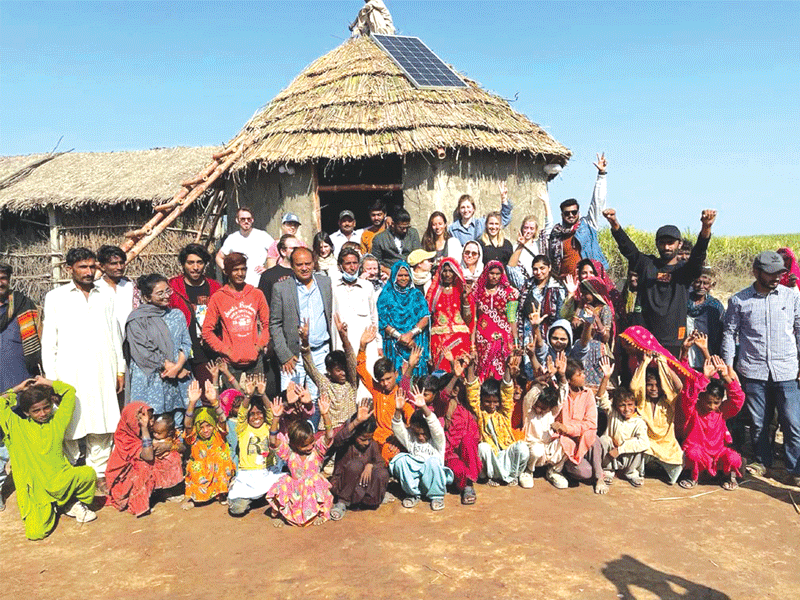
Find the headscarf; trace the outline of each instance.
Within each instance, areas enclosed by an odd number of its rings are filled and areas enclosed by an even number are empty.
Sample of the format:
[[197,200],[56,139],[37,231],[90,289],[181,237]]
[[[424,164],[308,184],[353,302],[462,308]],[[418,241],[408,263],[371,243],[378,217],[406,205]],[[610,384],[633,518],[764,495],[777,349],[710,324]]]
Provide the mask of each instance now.
[[614,304],[610,297],[608,288],[604,280],[599,277],[590,277],[580,282],[580,287],[592,294],[594,298],[595,298],[607,306],[611,312],[612,319],[611,330],[611,339],[613,341],[615,325],[615,313]]
[[[482,246],[476,241],[470,239],[464,246],[462,250],[462,256],[460,264],[465,281],[473,283],[478,280],[484,270]],[[478,251],[478,260],[476,264],[474,273],[471,272],[465,263],[463,257],[463,252],[470,244],[474,245]]]
[[453,286],[457,292],[459,301],[465,287],[465,280],[463,271],[454,258],[447,257],[442,259],[436,274],[433,278],[431,285],[427,293],[427,298],[429,309],[432,313],[435,309],[441,294],[441,276],[443,265],[448,265],[453,271],[455,275],[453,282]]
[[237,390],[232,388],[229,388],[220,393],[219,397],[220,403],[226,417],[229,417],[233,404],[237,397],[242,396],[243,398],[243,394]]
[[[616,285],[607,272],[602,263],[594,259],[583,259],[578,263],[579,265],[584,263],[588,260],[592,266],[597,278],[601,279],[605,286],[607,291],[607,295],[610,300],[612,305],[618,302],[620,297],[620,292],[616,289]],[[578,275],[576,272],[576,279]]]
[[151,304],[142,304],[131,312],[126,322],[126,339],[130,352],[130,357],[145,374],[149,375],[159,370],[163,367],[165,360],[172,360],[174,355],[174,342],[164,319],[170,309],[163,309]]
[[113,449],[109,458],[106,470],[106,480],[110,488],[115,481],[124,477],[132,467],[133,461],[138,458],[142,450],[141,428],[138,419],[139,411],[149,411],[150,407],[146,404],[141,402],[132,402],[123,408],[120,414],[120,419],[113,437]]
[[[385,286],[378,299],[377,306],[379,321],[379,331],[384,333],[386,326],[391,326],[401,333],[405,333],[409,331],[424,317],[429,315],[428,305],[422,292],[415,288],[411,278],[412,269],[404,260],[398,260],[392,267],[388,284]],[[409,275],[409,284],[405,287],[400,287],[397,282],[398,271],[405,269]]]
[[208,444],[213,440],[213,436],[208,440],[202,440],[200,437],[200,425],[203,423],[209,423],[216,431],[217,424],[217,420],[210,409],[206,407],[203,407],[195,412],[193,427],[195,435],[197,441]]
[[499,290],[493,295],[507,302],[517,301],[519,297],[519,291],[511,285],[507,276],[505,269],[500,261],[493,260],[486,265],[474,286],[470,296],[473,301],[487,303],[489,302],[489,296],[486,285],[488,279],[489,271],[493,268],[499,268],[502,274],[501,279],[497,286]]
[[664,356],[672,368],[677,372],[688,378],[694,379],[698,374],[697,372],[680,362],[656,340],[655,336],[642,326],[630,326],[619,337],[637,349],[645,352],[649,352],[653,351]]
[[564,352],[568,354],[573,344],[573,332],[571,323],[565,319],[559,319],[552,323],[552,325],[548,329],[547,336],[548,334],[547,342],[547,346],[550,347],[549,340],[549,335],[554,329],[559,328],[563,329],[567,334],[569,342],[567,347]]
[[797,277],[796,282],[797,287],[800,288],[800,266],[794,253],[790,248],[787,247],[778,249],[778,254],[784,254],[790,258],[790,267],[782,276],[779,283],[788,287],[789,285],[789,278],[792,274]]

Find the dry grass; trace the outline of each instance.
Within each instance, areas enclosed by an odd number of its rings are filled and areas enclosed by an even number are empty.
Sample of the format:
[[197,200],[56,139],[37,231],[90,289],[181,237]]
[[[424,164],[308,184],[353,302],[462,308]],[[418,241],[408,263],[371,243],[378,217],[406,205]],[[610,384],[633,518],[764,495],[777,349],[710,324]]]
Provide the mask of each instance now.
[[545,155],[565,164],[572,153],[540,127],[512,109],[507,101],[480,88],[478,84],[467,79],[467,88],[432,90],[417,90],[386,54],[368,36],[350,40],[315,61],[299,74],[292,83],[254,116],[227,146],[245,145],[246,151],[233,167],[237,171],[255,162],[267,165],[288,162],[303,162],[324,158],[344,160],[392,154],[403,155],[411,153],[432,152],[441,147]]

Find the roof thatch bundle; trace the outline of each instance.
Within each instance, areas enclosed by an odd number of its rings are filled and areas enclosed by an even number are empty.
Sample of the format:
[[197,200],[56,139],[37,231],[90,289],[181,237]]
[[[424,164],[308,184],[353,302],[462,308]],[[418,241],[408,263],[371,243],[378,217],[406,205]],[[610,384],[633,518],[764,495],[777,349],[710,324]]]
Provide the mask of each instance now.
[[[0,181],[11,181],[6,187],[0,186],[0,211],[20,212],[43,209],[48,206],[55,206],[72,211],[89,206],[110,206],[132,202],[150,202],[159,204],[171,200],[181,182],[193,177],[212,160],[212,155],[219,151],[219,147],[203,147],[191,148],[175,147],[141,151],[94,153],[61,153],[44,162],[47,154],[4,157],[0,157]],[[27,168],[41,162],[37,167]]]
[[469,80],[467,88],[449,89],[416,89],[401,70],[368,36],[350,40],[315,61],[296,77],[292,83],[254,116],[227,147],[245,146],[244,153],[234,165],[236,171],[256,161],[265,166],[289,162],[300,163],[320,159],[349,160],[383,155],[434,152],[439,148],[465,149],[543,155],[565,163],[572,153],[540,127],[512,109],[507,101],[480,88],[478,84]]

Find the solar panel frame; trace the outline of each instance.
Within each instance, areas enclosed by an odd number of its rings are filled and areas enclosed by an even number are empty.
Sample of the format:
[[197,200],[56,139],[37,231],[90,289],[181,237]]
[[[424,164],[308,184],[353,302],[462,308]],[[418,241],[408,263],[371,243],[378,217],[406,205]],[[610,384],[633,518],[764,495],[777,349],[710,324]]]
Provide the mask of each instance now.
[[371,37],[378,45],[403,72],[412,84],[419,89],[458,89],[467,87],[466,82],[436,54],[418,37],[374,34]]

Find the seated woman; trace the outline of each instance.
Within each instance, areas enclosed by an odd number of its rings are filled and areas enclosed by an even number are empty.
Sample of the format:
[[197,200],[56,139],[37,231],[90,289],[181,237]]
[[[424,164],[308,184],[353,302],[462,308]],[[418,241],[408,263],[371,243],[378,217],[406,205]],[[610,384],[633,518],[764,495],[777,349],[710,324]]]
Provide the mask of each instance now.
[[152,431],[154,422],[153,409],[141,402],[132,402],[122,409],[119,423],[114,436],[114,446],[107,466],[106,479],[109,490],[109,502],[119,510],[128,512],[138,517],[143,516],[150,512],[151,496],[155,490],[169,490],[183,482],[184,476],[181,455],[166,449],[159,458],[155,453]]
[[466,289],[462,271],[455,260],[451,258],[444,258],[427,294],[427,300],[431,315],[431,357],[433,370],[451,371],[454,358],[470,352],[471,342],[472,310]]
[[422,356],[413,374],[419,376],[428,374],[429,348],[429,308],[424,296],[411,282],[411,268],[406,261],[398,260],[392,267],[389,281],[379,296],[377,303],[379,322],[379,330],[383,338],[383,355],[394,364],[395,370],[400,371],[404,361],[408,360],[412,347],[416,345],[422,349]]
[[179,310],[170,308],[169,303],[172,291],[166,278],[158,274],[151,274],[138,278],[137,285],[144,302],[129,314],[126,324],[126,342],[130,351],[126,400],[134,399],[146,403],[157,415],[171,413],[179,429],[183,429],[183,416],[188,388],[192,375],[184,366],[191,354],[192,343],[184,316]]
[[[25,381],[0,396],[0,427],[6,436],[5,440],[11,459],[19,509],[24,522],[26,537],[30,540],[41,540],[52,532],[56,524],[56,507],[66,508],[65,514],[81,523],[93,521],[97,515],[85,506],[94,500],[97,476],[93,468],[86,466],[72,467],[64,455],[63,446],[64,436],[73,414],[76,401],[75,388],[60,381],[53,382],[41,377]],[[55,401],[59,407],[54,410]]]

